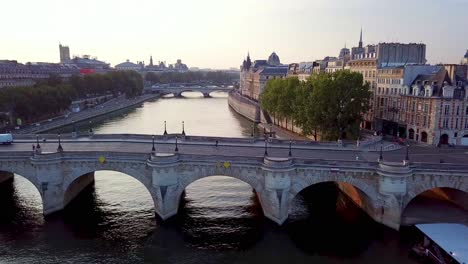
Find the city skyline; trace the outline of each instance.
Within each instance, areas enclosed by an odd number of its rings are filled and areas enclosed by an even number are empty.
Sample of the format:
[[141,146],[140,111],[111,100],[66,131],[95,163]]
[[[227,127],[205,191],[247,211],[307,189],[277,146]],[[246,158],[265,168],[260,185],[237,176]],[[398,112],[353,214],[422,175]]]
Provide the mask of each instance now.
[[[145,61],[148,65],[151,54],[154,61],[174,62],[179,58],[191,67],[224,69],[238,67],[248,51],[253,59],[265,59],[274,50],[284,63],[310,61],[329,56],[336,56],[345,43],[348,48],[358,45],[359,33],[362,26],[364,45],[382,42],[423,43],[427,45],[428,63],[459,63],[467,48],[468,36],[460,33],[466,24],[464,12],[468,7],[468,1],[461,0],[433,1],[414,0],[408,3],[401,0],[375,3],[369,0],[335,1],[336,2],[298,0],[285,6],[281,1],[241,1],[220,3],[213,0],[168,2],[158,1],[140,1],[136,3],[125,1],[73,1],[63,6],[60,1],[48,0],[40,2],[30,1],[3,3],[5,14],[0,20],[4,25],[14,21],[14,25],[5,29],[6,38],[0,49],[0,59],[10,59],[22,62],[36,61],[59,62],[58,43],[70,46],[71,55],[89,54],[114,65],[126,61]],[[424,12],[417,11],[424,5]],[[19,9],[23,14],[17,18]]]

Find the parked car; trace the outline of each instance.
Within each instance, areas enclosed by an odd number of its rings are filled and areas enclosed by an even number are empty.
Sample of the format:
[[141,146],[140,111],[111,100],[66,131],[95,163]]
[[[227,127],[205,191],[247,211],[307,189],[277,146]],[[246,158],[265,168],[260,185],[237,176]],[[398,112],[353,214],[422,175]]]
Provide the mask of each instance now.
[[8,144],[8,145],[13,143],[13,138],[12,134],[8,133],[6,134],[0,134],[0,144],[4,145],[7,144]]

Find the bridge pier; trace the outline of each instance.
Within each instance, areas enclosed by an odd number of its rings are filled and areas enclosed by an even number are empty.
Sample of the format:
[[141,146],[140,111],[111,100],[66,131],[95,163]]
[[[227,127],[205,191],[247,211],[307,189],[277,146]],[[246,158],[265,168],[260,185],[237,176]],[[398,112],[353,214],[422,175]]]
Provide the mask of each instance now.
[[204,98],[209,98],[210,96],[211,98],[210,93],[203,93]]
[[178,154],[163,154],[157,153],[156,155],[152,155],[150,160],[148,160],[148,165],[153,168],[151,176],[152,178],[152,187],[154,190],[152,193],[155,204],[155,212],[163,221],[177,214],[180,198],[180,192],[177,169]]
[[14,175],[15,174],[8,172],[0,172],[0,184],[11,181],[12,179],[13,181]]
[[265,157],[264,160],[263,172],[264,180],[264,186],[263,190],[257,193],[265,216],[279,225],[281,225],[287,220],[289,211],[289,205],[290,201],[289,196],[291,185],[291,181],[290,172],[293,171],[291,160],[286,158],[271,158]]

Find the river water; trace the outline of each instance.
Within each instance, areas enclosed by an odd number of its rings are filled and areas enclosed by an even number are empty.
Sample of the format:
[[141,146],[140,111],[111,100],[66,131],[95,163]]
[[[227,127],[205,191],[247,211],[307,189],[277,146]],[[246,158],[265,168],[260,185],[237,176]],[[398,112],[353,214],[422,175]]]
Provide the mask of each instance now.
[[[151,197],[143,185],[128,175],[106,171],[95,172],[95,184],[82,192],[63,212],[44,219],[40,195],[33,185],[16,174],[13,183],[0,185],[0,263],[404,263],[414,263],[408,256],[410,244],[400,233],[375,223],[332,184],[320,184],[307,188],[296,197],[286,224],[280,228],[263,217],[261,207],[251,187],[236,179],[220,176],[208,177],[197,181],[188,186],[182,198],[178,215],[163,223],[155,217]],[[163,98],[153,102],[148,102],[137,108],[95,124],[95,133],[131,133],[162,134],[166,119],[168,133],[180,133],[184,120],[186,133],[192,135],[230,136],[247,137],[251,132],[251,123],[239,116],[228,107],[226,94],[215,94],[216,98],[201,98],[195,93],[186,93],[187,98]]]

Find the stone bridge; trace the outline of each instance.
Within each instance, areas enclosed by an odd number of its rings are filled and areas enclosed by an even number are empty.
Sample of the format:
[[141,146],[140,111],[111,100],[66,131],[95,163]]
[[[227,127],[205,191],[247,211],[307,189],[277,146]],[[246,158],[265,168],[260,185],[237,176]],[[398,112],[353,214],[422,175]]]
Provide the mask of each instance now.
[[219,86],[211,85],[207,86],[203,85],[197,85],[195,86],[154,86],[145,88],[145,91],[149,92],[158,93],[164,95],[172,94],[176,97],[181,97],[183,92],[198,92],[202,93],[204,97],[210,97],[211,92],[219,92],[219,91],[228,93],[234,88],[231,86]]
[[[131,147],[123,147],[122,143],[118,143],[120,148],[102,147],[94,143],[86,143],[94,146],[94,150],[82,150],[87,148],[92,149],[91,145],[73,144],[69,142],[64,144],[64,151],[36,152],[21,150],[0,149],[0,182],[7,180],[15,174],[25,177],[38,189],[42,198],[44,215],[47,215],[61,210],[88,185],[94,181],[94,172],[104,170],[114,171],[124,173],[136,179],[146,187],[152,197],[156,214],[164,220],[177,214],[180,198],[186,187],[193,182],[204,177],[219,175],[232,177],[247,183],[253,188],[260,202],[265,216],[280,225],[287,219],[290,205],[297,194],[309,186],[323,182],[335,182],[350,198],[376,221],[393,228],[399,229],[402,213],[412,199],[423,192],[438,187],[446,187],[468,193],[468,164],[442,164],[374,161],[356,160],[320,159],[308,158],[301,155],[254,155],[244,150],[245,155],[229,155],[217,151],[211,145],[212,153],[198,150],[191,153],[187,147],[181,144],[180,151],[170,151],[159,146],[160,150],[152,152],[143,148],[141,144],[134,148],[139,150],[131,151]],[[32,146],[30,143],[14,143],[18,145]],[[117,143],[109,142],[108,145]]]

